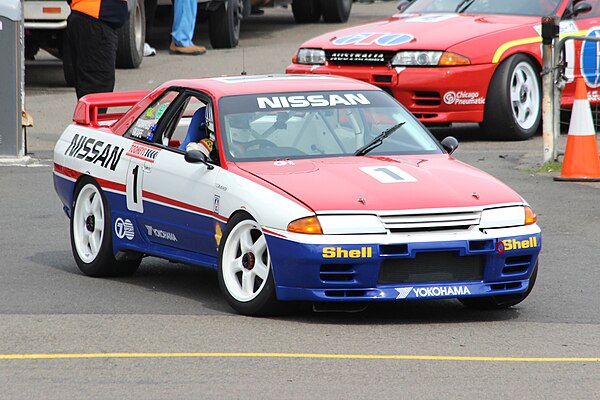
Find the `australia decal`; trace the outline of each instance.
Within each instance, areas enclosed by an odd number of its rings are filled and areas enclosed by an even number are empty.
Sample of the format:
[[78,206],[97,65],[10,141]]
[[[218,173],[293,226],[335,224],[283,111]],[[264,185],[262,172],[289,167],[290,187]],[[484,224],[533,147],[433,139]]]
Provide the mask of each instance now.
[[75,134],[70,144],[66,150],[64,155],[82,160],[94,164],[99,164],[102,168],[107,168],[113,171],[115,170],[120,160],[124,150],[120,147],[109,143],[82,135]]

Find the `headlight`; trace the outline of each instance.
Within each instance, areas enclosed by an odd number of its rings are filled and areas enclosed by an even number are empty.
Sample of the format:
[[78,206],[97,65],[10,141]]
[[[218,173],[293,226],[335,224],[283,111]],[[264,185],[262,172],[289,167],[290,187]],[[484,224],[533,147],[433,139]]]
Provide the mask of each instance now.
[[487,209],[482,212],[479,226],[481,229],[496,228],[530,225],[537,221],[537,217],[531,208],[527,206],[516,206],[514,207],[507,207],[491,209]]
[[466,57],[455,53],[438,51],[399,51],[394,57],[390,63],[394,66],[436,66],[440,65],[443,66],[466,65],[470,64],[470,60]]
[[373,215],[326,215],[318,217],[322,227],[324,234],[382,234],[387,232],[379,218]]
[[325,64],[325,54],[324,50],[317,49],[301,48],[298,52],[295,58],[294,62],[301,64]]
[[383,234],[387,232],[385,228],[377,216],[371,215],[323,215],[316,217],[306,217],[290,222],[287,228],[288,231],[296,233],[313,234]]

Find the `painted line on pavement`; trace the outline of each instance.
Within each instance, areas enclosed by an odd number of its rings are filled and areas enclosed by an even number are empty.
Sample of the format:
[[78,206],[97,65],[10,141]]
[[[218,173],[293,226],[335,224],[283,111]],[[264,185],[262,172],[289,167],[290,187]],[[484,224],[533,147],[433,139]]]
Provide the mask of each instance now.
[[516,362],[539,363],[600,363],[600,357],[501,357],[479,356],[452,356],[418,355],[387,355],[365,354],[322,354],[300,353],[238,353],[234,352],[222,353],[183,352],[179,353],[136,353],[117,352],[113,353],[58,353],[24,354],[0,354],[0,360],[31,360],[54,359],[87,359],[110,358],[236,358],[291,358],[318,359],[355,359],[378,360],[401,360],[424,361],[469,361],[492,362]]

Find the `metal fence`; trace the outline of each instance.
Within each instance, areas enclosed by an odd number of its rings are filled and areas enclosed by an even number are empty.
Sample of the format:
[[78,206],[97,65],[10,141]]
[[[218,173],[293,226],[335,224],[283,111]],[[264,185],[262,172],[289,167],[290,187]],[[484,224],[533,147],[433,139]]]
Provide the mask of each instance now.
[[[544,162],[557,161],[560,154],[557,147],[558,137],[561,132],[567,132],[570,121],[570,109],[561,105],[562,92],[567,83],[573,82],[578,78],[584,78],[588,86],[598,87],[596,91],[588,92],[588,99],[591,95],[592,116],[597,130],[600,125],[600,29],[587,36],[559,36],[558,18],[554,17],[542,17],[542,38],[543,42],[542,53],[543,65],[542,76],[543,96],[542,100],[543,118]],[[579,57],[579,68],[575,69],[575,57]],[[584,42],[579,46],[575,46],[576,41]]]

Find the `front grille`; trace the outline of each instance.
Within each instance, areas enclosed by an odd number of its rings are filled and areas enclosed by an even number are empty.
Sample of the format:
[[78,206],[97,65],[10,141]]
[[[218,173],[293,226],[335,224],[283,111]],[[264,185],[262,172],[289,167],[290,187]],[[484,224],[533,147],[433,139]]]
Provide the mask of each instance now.
[[479,224],[481,213],[480,211],[461,211],[459,212],[441,212],[410,214],[385,214],[379,215],[386,229],[392,232],[410,232],[427,231],[454,230],[458,229],[463,230],[469,229],[471,226]]
[[384,260],[381,266],[378,281],[379,284],[405,284],[427,282],[446,282],[483,280],[484,256],[459,256],[457,252],[422,252],[416,254],[416,258],[403,258]]
[[414,116],[420,120],[425,120],[430,119],[437,118],[439,115],[435,113],[413,113]]
[[346,264],[323,264],[320,268],[320,277],[321,281],[326,282],[349,282],[354,280],[355,272],[352,265]]
[[333,65],[387,65],[395,55],[395,52],[377,51],[346,50],[345,50],[327,50],[325,52],[326,60]]
[[527,255],[523,256],[511,257],[506,258],[505,265],[501,273],[505,275],[517,274],[521,274],[527,271],[531,263],[531,255]]
[[424,106],[439,106],[441,103],[441,95],[437,92],[432,92],[419,91],[415,92],[412,99],[415,105]]

